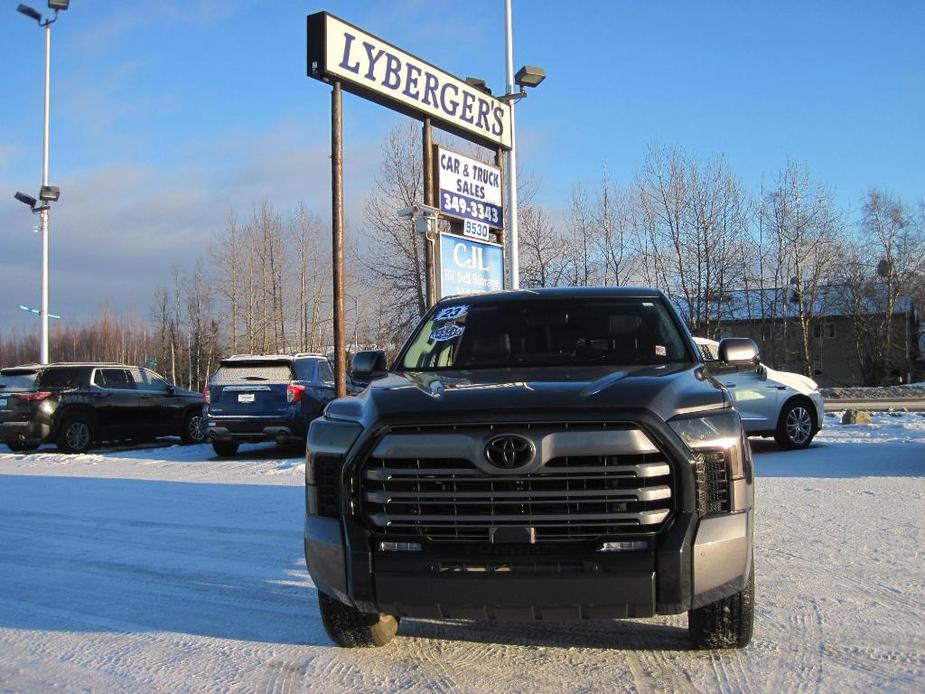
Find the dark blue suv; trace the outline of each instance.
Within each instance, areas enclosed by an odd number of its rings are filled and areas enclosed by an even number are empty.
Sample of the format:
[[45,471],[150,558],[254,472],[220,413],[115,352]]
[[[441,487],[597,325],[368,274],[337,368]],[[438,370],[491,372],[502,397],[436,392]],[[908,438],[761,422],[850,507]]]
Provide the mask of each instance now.
[[215,451],[220,456],[233,456],[242,442],[275,441],[280,444],[304,443],[309,422],[321,414],[324,407],[335,395],[334,374],[330,363],[324,355],[297,354],[268,356],[238,355],[221,361],[219,368],[210,380],[203,393],[207,430]]

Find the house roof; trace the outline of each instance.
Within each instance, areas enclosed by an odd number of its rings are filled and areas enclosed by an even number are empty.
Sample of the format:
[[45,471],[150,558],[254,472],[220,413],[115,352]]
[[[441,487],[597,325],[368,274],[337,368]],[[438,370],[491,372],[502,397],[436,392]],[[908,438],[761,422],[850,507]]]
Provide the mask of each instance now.
[[[711,319],[719,321],[760,320],[774,318],[795,318],[799,316],[799,305],[793,296],[793,286],[760,289],[732,290],[710,300],[707,308]],[[867,287],[864,296],[858,296],[853,288],[846,285],[827,285],[819,288],[811,309],[812,315],[829,317],[854,315],[857,301],[862,303],[861,309],[868,314],[884,313],[886,299],[886,286],[881,284]],[[915,306],[911,297],[900,296],[893,311],[895,315],[915,313]],[[690,319],[687,300],[676,295],[670,298],[683,318]]]

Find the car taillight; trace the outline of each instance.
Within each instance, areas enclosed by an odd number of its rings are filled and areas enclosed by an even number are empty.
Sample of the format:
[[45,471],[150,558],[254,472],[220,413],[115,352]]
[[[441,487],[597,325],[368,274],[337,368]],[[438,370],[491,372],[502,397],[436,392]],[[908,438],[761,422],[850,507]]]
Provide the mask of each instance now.
[[207,404],[211,404],[211,392],[209,386],[205,386],[202,393],[203,402]]
[[46,391],[38,391],[34,392],[28,392],[18,393],[17,395],[21,400],[28,401],[41,401],[52,396],[52,392]]
[[299,402],[304,394],[305,386],[289,384],[287,388],[287,402],[292,403]]

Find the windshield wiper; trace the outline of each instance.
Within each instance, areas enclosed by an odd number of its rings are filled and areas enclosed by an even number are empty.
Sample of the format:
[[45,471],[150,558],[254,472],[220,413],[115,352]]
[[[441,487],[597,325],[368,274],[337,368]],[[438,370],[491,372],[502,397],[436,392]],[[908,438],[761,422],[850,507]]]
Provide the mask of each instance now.
[[269,380],[268,378],[260,376],[245,376],[244,375],[243,380],[255,381],[259,380],[260,381],[265,381]]

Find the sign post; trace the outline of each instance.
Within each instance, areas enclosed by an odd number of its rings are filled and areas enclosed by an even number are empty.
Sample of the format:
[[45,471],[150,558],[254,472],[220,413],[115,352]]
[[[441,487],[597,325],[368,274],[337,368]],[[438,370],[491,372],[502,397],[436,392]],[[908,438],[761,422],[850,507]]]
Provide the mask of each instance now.
[[[307,75],[331,85],[332,249],[334,352],[336,392],[339,397],[346,395],[346,354],[344,334],[344,233],[342,89],[423,121],[424,207],[442,207],[437,198],[432,143],[432,124],[498,153],[512,149],[512,107],[503,100],[325,11],[307,16]],[[426,276],[428,305],[436,299],[438,285],[464,292],[503,288],[503,267],[499,277],[496,266],[503,254],[500,245],[451,236],[447,253],[456,265],[435,271],[435,250],[443,257],[443,237],[437,250],[425,239]],[[472,165],[460,179],[458,170],[455,184],[447,178],[449,198],[446,204],[463,223],[462,232],[483,239],[491,228],[501,235],[501,195],[495,196],[495,187],[500,191],[500,170],[459,155],[452,154],[480,167],[476,170]]]
[[331,125],[332,204],[332,240],[333,324],[335,360],[335,388],[337,397],[346,397],[346,356],[344,302],[344,280],[343,239],[344,235],[343,158],[342,117],[342,94],[341,83],[335,80],[332,87]]

